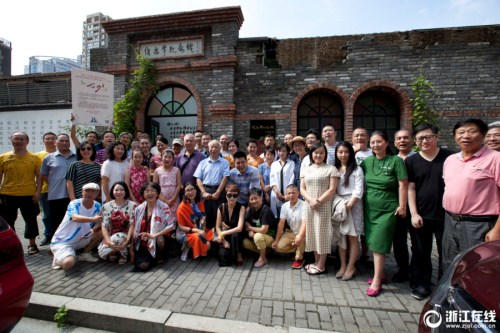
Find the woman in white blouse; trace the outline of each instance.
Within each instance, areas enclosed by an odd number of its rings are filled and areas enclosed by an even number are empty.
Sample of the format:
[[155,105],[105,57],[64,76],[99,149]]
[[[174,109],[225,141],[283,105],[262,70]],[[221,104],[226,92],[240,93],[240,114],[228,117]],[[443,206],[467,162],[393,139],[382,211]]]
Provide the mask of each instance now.
[[289,159],[288,159],[290,152],[290,148],[287,144],[283,143],[278,148],[278,160],[272,163],[270,174],[270,186],[272,187],[270,204],[273,215],[277,220],[280,216],[280,210],[282,205],[286,200],[285,195],[286,187],[289,185],[294,183],[295,175],[294,177],[295,162]]
[[[339,243],[339,253],[341,264],[340,268],[336,275],[337,278],[346,281],[352,279],[356,272],[355,265],[359,252],[359,236],[364,232],[363,215],[363,206],[362,202],[363,192],[364,175],[362,169],[357,166],[354,150],[351,144],[345,141],[341,141],[336,147],[335,156],[335,165],[338,169],[341,175],[337,189],[337,194],[346,200],[346,206],[348,213],[347,220],[341,224],[340,231],[342,239]],[[349,255],[349,261],[347,264],[347,245],[346,238],[348,239]]]

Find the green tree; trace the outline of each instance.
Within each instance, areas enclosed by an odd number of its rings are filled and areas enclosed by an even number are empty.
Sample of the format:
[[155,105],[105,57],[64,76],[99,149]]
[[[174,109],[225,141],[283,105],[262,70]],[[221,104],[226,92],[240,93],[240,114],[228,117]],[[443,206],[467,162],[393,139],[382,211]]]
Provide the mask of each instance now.
[[113,116],[114,122],[113,132],[117,135],[123,132],[135,133],[136,129],[135,123],[137,111],[140,107],[143,95],[147,93],[156,93],[158,88],[156,84],[156,67],[152,61],[138,54],[136,58],[139,64],[139,69],[134,71],[132,81],[130,82],[130,86],[123,99],[115,103]]
[[420,69],[419,74],[410,84],[413,94],[411,100],[413,108],[412,111],[412,121],[413,127],[423,123],[430,123],[436,125],[438,124],[438,112],[430,106],[431,101],[438,96],[438,94],[434,86],[430,80],[426,78],[423,72],[423,64]]

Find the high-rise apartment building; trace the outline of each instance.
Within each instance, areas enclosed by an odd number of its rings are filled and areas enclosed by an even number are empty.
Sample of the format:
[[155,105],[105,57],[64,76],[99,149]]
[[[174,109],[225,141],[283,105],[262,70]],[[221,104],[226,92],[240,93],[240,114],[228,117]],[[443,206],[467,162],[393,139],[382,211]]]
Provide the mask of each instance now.
[[70,71],[74,68],[82,68],[81,64],[79,61],[72,59],[60,57],[42,56],[31,56],[29,59],[29,65],[25,67],[24,74],[44,73],[65,72]]
[[91,15],[87,15],[86,19],[83,23],[82,44],[82,68],[86,69],[90,69],[90,50],[94,48],[100,48],[107,47],[108,37],[104,29],[101,25],[102,23],[113,20],[110,17],[99,12]]
[[11,59],[12,49],[11,44],[12,43],[7,40],[0,38],[0,77],[5,76],[3,77],[11,76]]

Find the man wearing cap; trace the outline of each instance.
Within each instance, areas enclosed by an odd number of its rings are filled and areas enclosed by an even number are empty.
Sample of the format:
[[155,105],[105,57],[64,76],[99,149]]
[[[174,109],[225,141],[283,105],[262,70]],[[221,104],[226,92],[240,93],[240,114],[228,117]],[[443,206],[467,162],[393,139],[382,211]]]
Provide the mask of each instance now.
[[301,136],[296,136],[288,142],[289,147],[294,151],[290,155],[290,159],[295,162],[294,173],[294,183],[300,191],[300,174],[301,166],[302,162],[306,156],[308,156],[306,149],[306,139]]
[[53,269],[62,269],[66,271],[70,269],[75,265],[76,259],[76,251],[83,248],[83,253],[78,256],[79,261],[96,262],[100,260],[91,254],[91,249],[98,245],[102,238],[100,227],[102,220],[101,204],[95,200],[99,194],[100,188],[98,184],[94,183],[88,183],[82,186],[82,198],[73,200],[69,203],[65,217],[53,236],[50,247],[54,257],[52,265]]
[[182,140],[178,138],[174,138],[172,142],[172,149],[174,153],[174,157],[177,158],[181,152],[181,149],[182,151],[184,145],[183,140]]

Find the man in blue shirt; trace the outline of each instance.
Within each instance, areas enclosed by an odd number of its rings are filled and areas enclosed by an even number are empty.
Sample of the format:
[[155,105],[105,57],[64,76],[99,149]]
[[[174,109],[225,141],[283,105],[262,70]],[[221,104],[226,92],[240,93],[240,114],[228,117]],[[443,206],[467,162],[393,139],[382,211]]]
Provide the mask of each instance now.
[[220,204],[225,201],[224,190],[228,180],[229,174],[229,162],[220,156],[221,146],[220,142],[216,140],[213,140],[208,143],[209,157],[201,161],[198,165],[193,176],[197,178],[197,184],[200,189],[204,201],[206,217],[206,229],[212,229],[215,225],[217,214],[217,210]]
[[246,207],[248,205],[249,193],[250,188],[260,188],[260,175],[258,169],[254,167],[247,164],[247,158],[245,152],[239,151],[234,154],[234,159],[235,167],[230,172],[229,181],[238,185],[240,190],[240,194],[238,198],[238,202]]
[[63,219],[68,205],[70,201],[66,185],[66,174],[70,165],[77,160],[76,156],[70,149],[70,137],[66,134],[58,134],[56,142],[56,152],[51,153],[46,156],[42,163],[40,180],[37,185],[38,191],[41,191],[43,181],[46,181],[48,185],[48,203],[51,214],[50,225],[47,236],[50,244],[51,238]]

